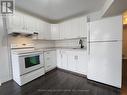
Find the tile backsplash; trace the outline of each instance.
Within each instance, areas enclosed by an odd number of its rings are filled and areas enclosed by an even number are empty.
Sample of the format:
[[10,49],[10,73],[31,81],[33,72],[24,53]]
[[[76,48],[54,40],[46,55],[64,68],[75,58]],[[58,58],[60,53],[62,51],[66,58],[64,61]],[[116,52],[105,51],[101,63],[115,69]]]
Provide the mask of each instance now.
[[28,47],[34,47],[34,43],[32,39],[28,37],[19,36],[15,37],[11,37],[13,36],[9,37],[9,42],[11,46],[11,48],[15,48]]
[[[70,39],[68,40],[64,40],[56,41],[55,44],[56,47],[67,47],[80,48],[79,40],[81,39]],[[86,41],[88,41],[84,38],[82,38],[83,42],[84,48],[86,48],[86,43],[87,45]]]
[[35,40],[34,43],[35,48],[40,49],[40,48],[44,48],[55,47],[55,41],[49,41],[39,40]]
[[[32,40],[32,38],[19,36],[17,37],[9,37],[9,41],[11,46],[11,48],[15,48],[30,47],[34,47],[38,49],[42,48],[57,47],[61,47],[76,48],[80,48],[79,40],[81,39],[73,39],[65,40],[53,41],[39,40]],[[84,38],[82,38],[83,42],[84,48],[86,48],[86,43],[87,45],[86,40],[85,38]]]

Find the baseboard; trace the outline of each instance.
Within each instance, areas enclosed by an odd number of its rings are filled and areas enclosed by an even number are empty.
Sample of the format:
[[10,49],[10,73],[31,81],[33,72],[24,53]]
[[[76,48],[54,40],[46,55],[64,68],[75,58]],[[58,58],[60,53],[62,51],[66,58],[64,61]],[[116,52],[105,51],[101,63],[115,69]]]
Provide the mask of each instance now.
[[107,84],[99,82],[89,79],[88,78],[88,83],[91,83],[96,85],[97,83],[98,86],[110,88],[112,89],[113,88],[117,89],[121,89],[121,87],[118,87]]
[[81,77],[85,77],[86,79],[87,76],[83,74],[81,74],[67,70],[63,69],[57,67],[57,69],[62,71],[65,72],[70,73],[77,76]]

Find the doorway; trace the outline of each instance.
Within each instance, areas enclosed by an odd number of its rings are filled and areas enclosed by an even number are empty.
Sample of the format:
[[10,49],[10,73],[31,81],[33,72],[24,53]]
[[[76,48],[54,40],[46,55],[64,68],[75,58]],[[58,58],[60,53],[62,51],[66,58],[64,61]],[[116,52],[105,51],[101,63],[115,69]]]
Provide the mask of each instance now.
[[123,69],[122,73],[123,71],[122,78],[122,94],[120,95],[127,95],[127,11],[123,13],[123,46],[122,55],[123,55],[122,59],[123,65],[122,63],[123,68],[122,71]]

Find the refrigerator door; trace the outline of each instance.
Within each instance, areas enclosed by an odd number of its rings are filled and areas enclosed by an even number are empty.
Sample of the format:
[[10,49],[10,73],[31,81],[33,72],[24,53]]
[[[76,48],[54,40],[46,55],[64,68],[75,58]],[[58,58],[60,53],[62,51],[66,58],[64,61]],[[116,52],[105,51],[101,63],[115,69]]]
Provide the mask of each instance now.
[[88,76],[87,74],[88,79],[92,80],[106,84],[120,88],[121,88],[121,82],[122,74],[121,76],[122,71],[121,73],[122,67],[122,42],[118,41],[119,42],[102,42],[94,43],[90,43],[90,60],[88,66]]
[[90,22],[90,42],[95,41],[111,41],[118,40],[122,40],[122,28],[123,30],[122,25],[122,16],[115,16],[117,17],[112,17],[104,19],[98,21]]

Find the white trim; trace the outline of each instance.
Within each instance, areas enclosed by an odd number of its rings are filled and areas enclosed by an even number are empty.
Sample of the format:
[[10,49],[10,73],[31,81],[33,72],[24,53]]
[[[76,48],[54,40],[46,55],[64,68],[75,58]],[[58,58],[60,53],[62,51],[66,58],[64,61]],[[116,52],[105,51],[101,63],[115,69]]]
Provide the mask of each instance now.
[[89,18],[90,16],[90,21],[94,21],[102,18],[110,7],[114,2],[114,0],[107,0],[104,5],[99,11],[88,14]]
[[107,0],[104,5],[101,11],[101,17],[104,16],[104,15],[106,12],[114,2],[114,0]]

